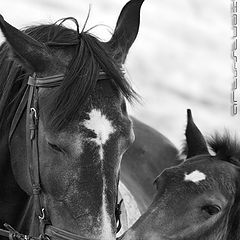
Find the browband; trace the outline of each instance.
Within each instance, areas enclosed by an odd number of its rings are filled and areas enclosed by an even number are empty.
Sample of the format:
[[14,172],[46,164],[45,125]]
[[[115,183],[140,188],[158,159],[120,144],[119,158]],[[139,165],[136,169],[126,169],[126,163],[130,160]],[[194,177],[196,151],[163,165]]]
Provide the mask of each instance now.
[[[57,74],[59,75],[55,75],[47,77],[39,78],[35,76],[29,76],[28,85],[33,86],[44,88],[48,88],[60,86],[60,85],[63,80],[65,76],[64,74]],[[101,71],[99,73],[98,80],[102,80],[109,79],[109,77],[105,72]]]
[[60,85],[65,76],[64,74],[60,74],[58,75],[50,76],[48,77],[40,78],[29,76],[28,85],[33,86],[47,88],[56,87]]

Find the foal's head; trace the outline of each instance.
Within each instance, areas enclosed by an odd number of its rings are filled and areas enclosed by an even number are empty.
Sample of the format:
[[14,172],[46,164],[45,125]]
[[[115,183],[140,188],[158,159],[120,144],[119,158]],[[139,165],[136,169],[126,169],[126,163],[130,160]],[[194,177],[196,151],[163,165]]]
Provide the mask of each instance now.
[[[38,137],[40,174],[42,189],[42,203],[52,225],[82,236],[93,239],[115,239],[115,208],[121,157],[134,139],[132,124],[127,113],[125,99],[130,100],[134,97],[134,92],[124,77],[121,66],[124,62],[130,47],[134,41],[138,33],[140,8],[143,1],[132,0],[123,9],[119,17],[113,36],[109,42],[102,42],[87,32],[79,32],[78,23],[73,19],[77,26],[77,31],[66,28],[62,24],[66,19],[56,24],[31,27],[22,32],[11,26],[0,17],[0,26],[7,42],[2,50],[2,54],[11,54],[10,59],[5,59],[11,67],[9,75],[15,69],[19,69],[20,73],[12,84],[21,81],[21,90],[25,91],[27,87],[26,83],[29,75],[34,75],[39,78],[44,78],[64,73],[64,79],[59,87],[38,89],[38,106],[39,130]],[[18,184],[28,193],[32,195],[31,178],[26,155],[26,112],[25,112],[11,138],[10,149],[14,173]],[[16,62],[22,67],[16,67]],[[14,97],[8,101],[14,101]]]
[[227,240],[239,239],[240,220],[240,174],[239,170],[240,162],[240,145],[236,139],[232,139],[228,133],[221,138],[218,134],[209,141],[209,146],[213,149],[214,155],[209,155],[207,143],[201,133],[193,122],[190,110],[188,112],[188,123],[186,131],[187,145],[187,158],[183,163],[175,167],[169,168],[163,171],[155,181],[157,192],[152,204],[147,211],[127,233],[123,239],[159,240],[166,240],[173,239],[178,240],[182,239],[187,240],[208,240],[212,239]]

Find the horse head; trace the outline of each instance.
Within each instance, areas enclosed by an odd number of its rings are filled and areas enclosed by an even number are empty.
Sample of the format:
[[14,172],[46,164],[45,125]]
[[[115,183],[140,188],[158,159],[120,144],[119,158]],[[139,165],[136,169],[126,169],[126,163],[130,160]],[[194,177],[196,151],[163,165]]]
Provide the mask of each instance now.
[[[9,55],[9,59],[4,60],[11,63],[10,72],[18,68],[18,73],[12,81],[13,85],[17,82],[19,87],[24,93],[16,113],[12,120],[12,126],[10,132],[9,146],[13,171],[17,182],[24,191],[38,201],[33,200],[33,226],[37,223],[40,216],[49,222],[43,227],[52,226],[52,238],[56,238],[56,231],[67,231],[80,239],[115,239],[116,228],[115,213],[121,157],[134,139],[134,135],[131,121],[128,116],[126,108],[126,100],[134,99],[135,93],[125,78],[122,67],[128,52],[138,33],[141,6],[143,0],[133,0],[126,4],[119,16],[115,30],[109,42],[102,42],[87,32],[80,32],[77,21],[70,17],[55,24],[35,26],[20,31],[8,23],[1,16],[0,21],[0,27],[6,39],[3,51]],[[64,27],[63,22],[70,19],[76,23],[77,31]],[[36,236],[39,229],[30,228],[29,232]],[[6,103],[14,101],[16,97],[8,98]],[[7,116],[8,108],[3,110]]]
[[[182,163],[175,167],[168,168],[161,173],[154,182],[157,192],[151,205],[148,209],[130,229],[124,235],[122,239],[131,240],[148,239],[155,240],[180,239],[187,240],[212,239],[231,240],[240,238],[240,206],[239,202],[240,184],[240,145],[237,139],[233,139],[228,132],[222,136],[218,134],[206,141],[202,134],[193,121],[191,111],[188,109],[188,122],[186,130],[186,139],[187,145],[185,151],[187,157]],[[214,154],[209,153],[209,146]]]

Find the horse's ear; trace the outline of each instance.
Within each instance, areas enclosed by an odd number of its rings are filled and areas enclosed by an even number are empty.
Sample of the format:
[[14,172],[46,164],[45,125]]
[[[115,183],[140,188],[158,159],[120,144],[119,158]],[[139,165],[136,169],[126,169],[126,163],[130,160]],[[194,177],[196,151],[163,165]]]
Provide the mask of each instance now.
[[142,4],[145,0],[131,0],[124,6],[119,16],[113,35],[111,39],[108,43],[110,47],[114,54],[114,57],[118,63],[123,64],[125,61],[127,55],[130,48],[137,36],[139,28],[140,22],[140,11]]
[[48,53],[46,46],[27,35],[14,27],[5,21],[4,19],[0,14],[0,27],[7,41],[10,46],[10,50],[13,58],[17,60],[23,67],[32,72],[43,72],[47,66],[49,66],[50,59],[50,55]]
[[185,135],[186,135],[187,149],[187,158],[189,158],[198,155],[205,154],[209,154],[207,144],[202,134],[195,124],[193,120],[191,111],[189,108],[187,111],[187,125]]

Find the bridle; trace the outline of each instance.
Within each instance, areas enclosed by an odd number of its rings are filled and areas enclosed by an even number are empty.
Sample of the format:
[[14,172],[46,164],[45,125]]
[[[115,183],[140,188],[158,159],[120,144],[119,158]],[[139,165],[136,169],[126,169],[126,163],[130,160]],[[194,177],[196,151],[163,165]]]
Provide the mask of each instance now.
[[[9,143],[10,143],[16,128],[26,108],[27,109],[26,122],[26,137],[27,157],[27,161],[29,165],[29,171],[31,179],[33,202],[33,210],[38,219],[39,233],[40,233],[39,237],[34,237],[27,235],[21,234],[7,224],[3,225],[8,229],[6,230],[0,229],[0,236],[9,237],[9,239],[40,240],[48,240],[54,237],[66,240],[90,240],[89,238],[83,237],[58,228],[51,225],[49,220],[46,215],[46,212],[41,199],[41,187],[39,165],[38,133],[39,108],[38,103],[38,92],[39,88],[52,88],[60,86],[65,76],[63,74],[55,75],[49,77],[39,78],[34,73],[33,77],[29,76],[27,87],[13,119],[9,134]],[[115,211],[117,227],[117,233],[121,228],[121,224],[120,217],[122,200],[120,203],[116,203]],[[98,80],[104,80],[109,79],[106,73],[100,71]]]

